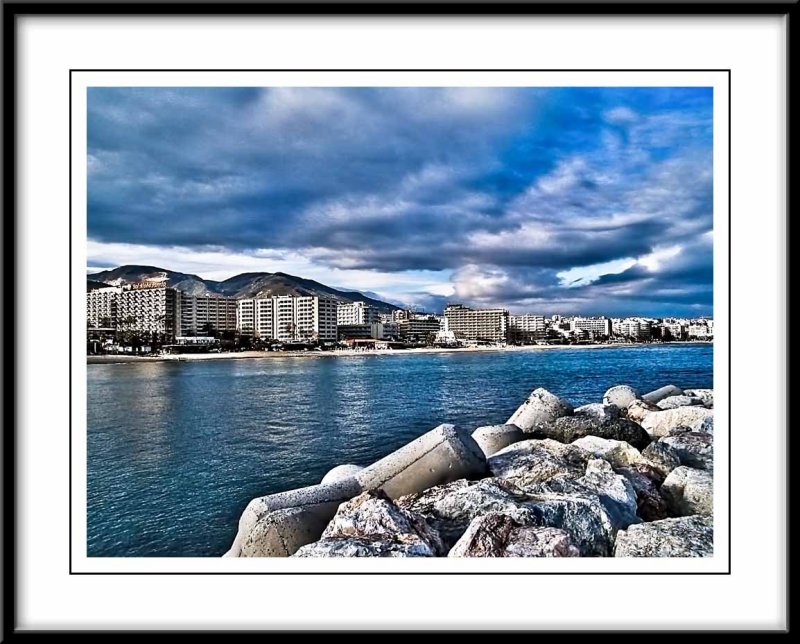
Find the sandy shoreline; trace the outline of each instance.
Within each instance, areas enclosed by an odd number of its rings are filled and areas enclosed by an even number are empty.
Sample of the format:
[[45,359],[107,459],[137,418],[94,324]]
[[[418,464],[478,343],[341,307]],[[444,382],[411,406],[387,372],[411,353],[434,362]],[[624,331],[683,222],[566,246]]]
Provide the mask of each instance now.
[[[173,354],[154,356],[104,355],[87,355],[87,364],[114,364],[135,362],[194,361],[228,359],[263,359],[286,358],[325,358],[367,356],[392,356],[440,353],[474,353],[524,351],[543,351],[563,349],[602,349],[647,346],[656,346],[637,343],[622,343],[616,344],[582,345],[537,345],[494,347],[444,348],[422,348],[391,350],[357,350],[315,351],[280,351],[276,352],[252,351],[194,354]],[[700,344],[713,344],[712,342],[698,341],[696,342],[672,342],[666,344],[677,346]]]

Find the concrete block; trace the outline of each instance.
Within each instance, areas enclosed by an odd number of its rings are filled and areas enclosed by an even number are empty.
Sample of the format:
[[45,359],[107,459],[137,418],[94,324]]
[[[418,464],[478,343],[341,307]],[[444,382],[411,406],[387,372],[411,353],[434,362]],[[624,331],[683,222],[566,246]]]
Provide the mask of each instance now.
[[527,438],[520,428],[513,424],[483,426],[478,428],[472,433],[472,437],[481,449],[487,458],[509,445]]
[[656,404],[660,401],[671,396],[680,396],[684,395],[683,390],[673,385],[667,385],[642,396],[642,400],[652,404]]
[[574,411],[571,405],[559,397],[542,388],[536,388],[529,397],[515,412],[508,420],[507,424],[515,424],[524,432],[529,433],[539,424],[555,420],[559,417],[573,415]]
[[290,556],[301,546],[319,539],[328,522],[335,514],[340,504],[353,498],[361,493],[361,488],[353,477],[336,482],[317,485],[257,498],[252,500],[245,509],[240,518],[238,531],[231,549],[225,556]]
[[321,484],[333,483],[344,479],[351,478],[364,467],[353,464],[343,464],[333,468],[325,475],[321,481]]
[[484,454],[469,432],[448,424],[442,424],[391,454],[358,472],[354,477],[363,491],[381,489],[392,499],[405,495],[423,491],[430,487],[463,478],[475,478],[486,473],[486,462]]

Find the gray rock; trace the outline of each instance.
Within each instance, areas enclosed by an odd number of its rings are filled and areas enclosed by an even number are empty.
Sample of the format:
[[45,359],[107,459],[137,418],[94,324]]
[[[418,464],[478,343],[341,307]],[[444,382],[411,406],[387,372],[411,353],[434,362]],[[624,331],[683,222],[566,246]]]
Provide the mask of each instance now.
[[531,525],[554,527],[567,531],[571,535],[573,542],[583,556],[610,556],[616,531],[606,510],[597,495],[575,491],[565,494],[547,493],[531,494],[524,507],[535,515]]
[[689,389],[684,392],[688,396],[699,398],[702,400],[704,405],[709,408],[713,408],[714,404],[714,398],[713,389]]
[[642,455],[645,459],[645,462],[651,466],[661,474],[662,479],[666,478],[674,469],[680,466],[680,459],[676,451],[667,444],[659,441],[652,443],[642,451]]
[[654,411],[658,411],[661,409],[657,405],[641,400],[634,400],[625,410],[625,414],[628,419],[640,424],[649,413]]
[[447,547],[451,547],[461,537],[471,521],[475,518],[491,512],[500,512],[522,523],[529,523],[535,520],[533,516],[523,505],[527,498],[522,492],[506,481],[499,479],[485,479],[477,482],[461,480],[431,488],[423,492],[402,497],[395,502],[398,506],[419,514],[438,532]]
[[711,473],[705,470],[701,470],[685,466],[680,466],[671,472],[662,485],[660,489],[669,506],[671,513],[676,516],[687,516],[697,514],[709,515],[713,514],[713,479]]
[[659,442],[669,445],[678,455],[681,464],[700,469],[713,470],[713,435],[705,432],[687,432],[676,435],[671,435],[660,439]]
[[531,489],[531,494],[544,493],[554,493],[586,497],[596,495],[603,506],[613,530],[623,529],[633,523],[638,523],[640,519],[637,514],[637,499],[635,491],[630,483],[624,477],[614,473],[610,464],[602,460],[591,460],[587,466],[585,476],[575,480],[562,477],[556,477]]
[[574,446],[547,439],[543,440],[531,439],[514,444],[498,452],[488,459],[489,469],[493,476],[503,478],[521,488],[543,482],[555,476],[561,475],[573,478],[583,476],[590,454]]
[[[356,480],[348,478],[336,482],[312,486],[252,499],[240,517],[238,532],[233,544],[226,556],[287,556],[292,554],[300,547],[318,539],[328,522],[335,514],[340,504],[361,493],[361,488]],[[247,554],[242,551],[244,541],[248,541]],[[297,512],[277,512],[294,508]],[[257,531],[253,532],[258,523],[262,522]]]
[[713,435],[714,431],[714,416],[710,415],[698,420],[693,423],[690,427],[693,431],[700,432],[704,432]]
[[686,406],[699,405],[703,405],[702,399],[685,395],[681,396],[669,396],[659,401],[657,405],[661,410],[674,409]]
[[382,459],[356,473],[355,478],[363,491],[381,489],[391,498],[421,491],[430,487],[462,478],[476,478],[486,474],[486,462],[484,454],[468,431],[444,423]]
[[709,416],[713,416],[713,411],[702,406],[679,407],[679,408],[649,413],[643,420],[641,425],[653,439],[660,438],[669,434],[670,430],[682,426],[691,427],[697,422],[702,420]]
[[503,425],[495,425],[479,427],[472,433],[472,437],[481,449],[486,457],[492,456],[493,454],[509,445],[524,439],[526,436],[516,425],[510,424]]
[[652,404],[656,404],[661,400],[670,396],[679,396],[684,395],[684,392],[679,388],[673,385],[667,385],[642,396],[642,400]]
[[448,553],[448,557],[570,557],[579,556],[579,550],[573,545],[570,534],[558,528],[525,526],[503,513],[489,513],[478,517],[472,521],[464,534]]
[[649,466],[644,464],[637,464],[632,466],[628,466],[615,469],[616,473],[624,477],[631,485],[636,495],[637,514],[645,521],[654,521],[667,518],[669,513],[667,502],[661,494],[658,487],[664,479],[654,480],[652,472],[648,471]]
[[620,408],[613,404],[592,403],[576,408],[574,411],[575,416],[586,416],[600,423],[608,421],[617,420],[620,416]]
[[614,557],[713,557],[713,523],[711,517],[696,515],[679,518],[671,518],[629,526],[628,530],[618,532],[614,549]]
[[567,531],[583,556],[609,556],[613,542],[614,527],[608,514],[597,495],[584,490],[569,494],[544,492],[533,494],[527,494],[503,479],[493,478],[475,482],[456,482],[397,500],[398,504],[424,516],[429,525],[435,527],[446,543],[455,544],[464,533],[471,521],[490,512],[498,512],[508,516],[520,525],[558,528]]
[[595,436],[608,439],[625,441],[639,448],[643,448],[651,442],[649,434],[638,424],[626,418],[619,418],[600,422],[590,415],[574,415],[576,416],[563,417],[551,422],[540,424],[530,430],[529,435],[536,438],[548,438],[565,443],[571,443],[580,438],[587,436]]
[[564,400],[542,388],[536,388],[529,397],[514,413],[508,420],[506,424],[515,424],[524,432],[529,432],[535,425],[555,420],[560,417],[574,414],[572,406]]
[[596,458],[600,458],[609,462],[615,468],[624,466],[643,461],[644,458],[638,450],[625,441],[607,439],[595,436],[586,436],[573,442],[572,444],[590,453]]
[[292,556],[301,558],[322,557],[332,558],[339,557],[429,557],[433,556],[429,548],[423,544],[417,543],[405,543],[393,541],[372,540],[355,538],[342,538],[324,539],[302,547]]
[[627,408],[631,403],[639,398],[639,394],[637,390],[627,385],[617,385],[607,390],[603,397],[603,404],[608,405],[614,405],[621,409]]
[[447,551],[438,534],[420,515],[395,505],[383,491],[372,491],[365,493],[342,505],[323,533],[320,543],[301,548],[299,556],[441,556]]
[[345,480],[343,479],[353,478],[356,473],[364,468],[361,466],[350,464],[344,464],[332,468],[322,479],[321,484],[325,484]]

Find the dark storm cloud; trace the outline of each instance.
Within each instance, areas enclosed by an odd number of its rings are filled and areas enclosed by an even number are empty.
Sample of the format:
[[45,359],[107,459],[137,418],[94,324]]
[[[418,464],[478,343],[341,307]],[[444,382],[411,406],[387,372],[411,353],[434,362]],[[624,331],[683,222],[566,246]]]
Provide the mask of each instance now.
[[[588,308],[600,302],[651,301],[653,311],[673,302],[678,306],[710,305],[710,249],[707,270],[668,271],[712,226],[711,91],[703,88],[574,89],[322,88],[91,88],[88,96],[89,238],[98,242],[222,249],[247,255],[262,249],[295,251],[322,266],[383,272],[450,271],[458,298],[519,308],[540,302],[577,302]],[[628,258],[640,258],[666,247],[678,248],[677,255],[652,270],[638,264],[618,274],[565,283],[559,273]]]

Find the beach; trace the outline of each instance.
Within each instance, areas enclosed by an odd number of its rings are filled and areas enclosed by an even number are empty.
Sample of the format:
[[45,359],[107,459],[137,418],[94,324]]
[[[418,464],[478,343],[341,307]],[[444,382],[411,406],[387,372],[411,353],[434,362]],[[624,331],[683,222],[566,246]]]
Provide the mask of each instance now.
[[[194,361],[234,359],[311,358],[348,357],[370,355],[390,356],[407,355],[421,355],[435,353],[453,353],[543,351],[562,349],[606,349],[630,347],[649,346],[641,343],[619,343],[614,344],[550,345],[494,346],[449,348],[445,347],[428,347],[404,349],[341,349],[329,351],[251,351],[184,354],[161,354],[153,356],[115,355],[87,355],[87,364],[107,364],[137,362],[176,361]],[[711,342],[693,341],[695,342],[670,342],[669,345],[687,345],[714,344]]]

